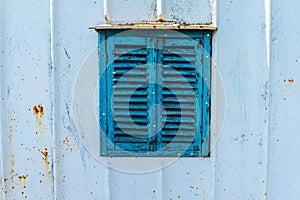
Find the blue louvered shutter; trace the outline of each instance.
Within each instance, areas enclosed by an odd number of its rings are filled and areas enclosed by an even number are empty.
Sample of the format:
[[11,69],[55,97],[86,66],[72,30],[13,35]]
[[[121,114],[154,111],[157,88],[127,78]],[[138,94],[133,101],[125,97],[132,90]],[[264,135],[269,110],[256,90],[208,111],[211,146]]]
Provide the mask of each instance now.
[[[111,156],[208,156],[208,133],[210,100],[209,96],[210,68],[210,35],[203,31],[193,32],[188,36],[180,33],[168,32],[143,31],[137,31],[136,35],[131,33],[114,35],[114,31],[100,33],[100,42],[107,38],[107,42],[100,43],[99,55],[107,62],[100,61],[100,67],[106,66],[104,81],[101,77],[100,105],[101,104],[100,112],[105,115],[100,115],[101,128],[105,130],[101,137],[101,154]],[[102,53],[105,48],[106,56]]]
[[162,147],[167,149],[169,153],[175,155],[177,154],[182,156],[187,155],[194,156],[199,155],[200,145],[200,122],[202,118],[201,106],[197,106],[201,102],[202,94],[202,84],[201,73],[202,69],[201,54],[197,47],[201,49],[201,45],[196,45],[199,40],[195,40],[191,38],[172,37],[170,38],[164,38],[159,42],[162,42],[161,61],[162,65],[159,76],[161,76],[162,89],[160,93],[159,99],[164,110],[161,115],[163,124],[161,134],[161,139]]
[[113,36],[107,42],[108,63],[107,76],[107,94],[109,98],[107,102],[107,121],[108,125],[107,136],[108,139],[105,151],[107,155],[128,155],[153,151],[153,143],[150,142],[149,132],[151,128],[149,122],[149,105],[151,101],[151,94],[153,89],[149,84],[153,75],[151,72],[151,59],[153,56],[153,49],[149,48],[152,42],[146,37],[133,37]]

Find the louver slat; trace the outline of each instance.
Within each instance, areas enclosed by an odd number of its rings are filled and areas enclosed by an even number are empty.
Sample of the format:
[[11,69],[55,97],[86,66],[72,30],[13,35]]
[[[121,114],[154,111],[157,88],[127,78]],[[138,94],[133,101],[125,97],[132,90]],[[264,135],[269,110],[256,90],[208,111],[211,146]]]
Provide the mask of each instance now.
[[113,152],[114,150],[121,149],[129,151],[145,151],[149,149],[148,140],[148,84],[149,80],[147,68],[148,53],[147,48],[147,40],[144,38],[120,37],[114,37],[113,49],[111,49],[112,67],[113,67],[112,72],[112,112],[113,124],[111,130],[111,145],[109,150]]

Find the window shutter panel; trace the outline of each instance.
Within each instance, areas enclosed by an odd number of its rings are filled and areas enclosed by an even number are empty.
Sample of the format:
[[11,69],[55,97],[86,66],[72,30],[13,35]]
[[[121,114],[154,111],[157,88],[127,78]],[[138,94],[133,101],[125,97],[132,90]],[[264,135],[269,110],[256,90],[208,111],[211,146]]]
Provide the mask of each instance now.
[[108,123],[108,137],[109,141],[107,150],[110,155],[120,155],[124,154],[124,149],[128,154],[133,153],[144,153],[152,149],[149,139],[149,100],[151,89],[149,85],[150,78],[149,71],[149,57],[153,56],[147,47],[150,43],[146,37],[132,37],[114,36],[107,44],[108,60],[109,66],[107,76],[108,84],[107,89],[108,97],[112,97],[108,101]]
[[161,146],[168,151],[170,155],[191,156],[197,156],[200,152],[200,147],[201,129],[202,113],[200,104],[202,103],[202,50],[203,46],[199,38],[195,39],[186,37],[172,37],[162,39],[161,62],[162,66],[160,72],[162,87],[159,98],[159,100],[164,109],[161,114],[162,119],[161,142]]
[[[151,31],[140,31],[131,32],[107,31],[99,33],[100,63],[100,73],[106,71],[100,81],[100,122],[102,130],[100,151],[101,155],[114,156],[209,156],[209,150],[210,96],[209,94],[210,78],[210,65],[211,39],[210,32],[200,31]],[[155,103],[161,106],[153,109]]]

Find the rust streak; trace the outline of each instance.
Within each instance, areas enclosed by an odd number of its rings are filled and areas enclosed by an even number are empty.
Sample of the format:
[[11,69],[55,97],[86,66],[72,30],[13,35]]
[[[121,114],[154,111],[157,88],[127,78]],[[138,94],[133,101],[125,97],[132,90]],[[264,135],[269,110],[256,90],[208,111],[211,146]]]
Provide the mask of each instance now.
[[13,127],[11,126],[9,126],[9,140],[10,146],[12,144],[13,132]]
[[14,168],[15,164],[15,155],[13,154],[11,154],[10,164],[12,169]]
[[49,168],[50,163],[49,160],[49,156],[47,148],[46,147],[44,151],[40,151],[43,155],[45,157],[42,158],[44,161],[46,169],[46,171],[50,178],[51,171],[50,173]]
[[21,193],[23,198],[27,198],[26,194],[25,196],[26,186],[26,181],[28,177],[28,174],[24,175],[20,175],[18,176],[19,182],[23,183],[22,184],[21,187]]
[[160,14],[158,17],[157,21],[162,23],[163,22],[165,21],[164,18],[163,14]]
[[36,104],[33,108],[33,114],[34,114],[36,118],[36,122],[37,126],[41,126],[43,121],[44,111],[44,109],[42,105],[40,104],[39,103],[36,107]]

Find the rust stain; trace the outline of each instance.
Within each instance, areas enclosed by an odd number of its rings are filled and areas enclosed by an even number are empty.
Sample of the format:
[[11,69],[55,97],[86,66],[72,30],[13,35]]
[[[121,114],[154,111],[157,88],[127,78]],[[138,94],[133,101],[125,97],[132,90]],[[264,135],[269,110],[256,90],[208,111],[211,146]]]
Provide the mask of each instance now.
[[49,156],[47,148],[46,147],[44,151],[40,151],[44,157],[42,158],[44,161],[46,169],[46,171],[50,178],[51,171],[50,173],[49,169],[50,165],[49,159]]
[[[62,140],[61,145],[66,145],[66,151],[71,152],[73,151],[72,145],[70,143],[70,138],[68,137],[64,137],[66,138]],[[63,156],[64,158],[64,155]]]
[[11,156],[10,161],[11,168],[14,168],[15,164],[15,155],[13,154],[11,154],[10,158]]
[[36,107],[36,104],[33,108],[33,114],[34,114],[36,118],[36,122],[37,126],[41,126],[43,121],[44,111],[44,109],[42,105],[40,104],[39,103]]
[[37,115],[38,115],[39,113],[40,117],[44,115],[44,110],[42,105],[40,103],[38,106],[34,106],[33,109],[34,114]]
[[68,144],[69,142],[69,138],[68,137],[64,137],[66,138],[62,141],[64,144]]
[[283,81],[285,84],[288,80],[288,83],[293,84],[294,83],[294,79],[293,78],[290,78],[286,80],[285,78]]
[[160,14],[157,19],[158,22],[164,22],[165,21],[164,18],[163,14]]
[[295,83],[294,82],[294,80],[295,79],[292,78],[288,79],[288,82],[291,84]]
[[23,183],[22,184],[21,189],[21,193],[23,198],[27,198],[26,194],[25,196],[26,186],[26,181],[28,177],[28,174],[24,175],[22,175],[18,176],[19,182]]
[[110,24],[111,22],[110,17],[107,15],[105,15],[105,20],[107,24]]
[[9,126],[9,140],[10,146],[12,144],[13,132],[13,127],[11,126]]
[[14,182],[14,178],[18,175],[14,172],[14,169],[10,169],[10,175],[11,173],[10,180],[12,184]]
[[97,31],[108,28],[111,29],[165,29],[163,30],[167,29],[176,30],[180,29],[195,30],[195,29],[200,30],[216,30],[219,28],[218,27],[210,25],[190,25],[184,24],[186,25],[180,24],[174,24],[174,22],[164,20],[163,16],[159,16],[157,19],[157,21],[142,21],[142,23],[138,24],[125,24],[111,25],[111,22],[107,22],[106,24],[108,25],[104,26],[102,25],[98,26],[92,27],[89,28],[94,29]]
[[28,174],[24,175],[18,176],[19,181],[21,182],[22,181],[26,182],[27,178],[28,178]]

